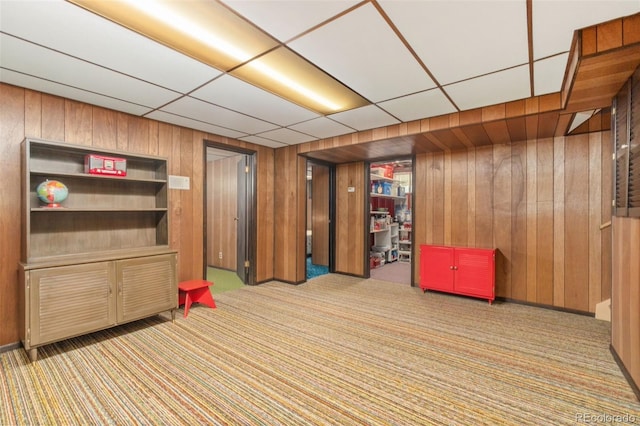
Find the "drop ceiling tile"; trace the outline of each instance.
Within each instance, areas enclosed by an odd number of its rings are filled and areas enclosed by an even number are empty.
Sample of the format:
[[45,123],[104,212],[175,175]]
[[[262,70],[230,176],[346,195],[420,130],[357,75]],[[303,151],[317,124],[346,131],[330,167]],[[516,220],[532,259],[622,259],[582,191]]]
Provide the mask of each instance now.
[[280,128],[273,130],[269,131],[258,134],[257,136],[287,144],[288,145],[292,145],[311,141],[317,139],[313,137],[290,129],[284,128]]
[[325,117],[319,118],[303,122],[295,125],[289,126],[289,128],[311,135],[319,139],[328,138],[355,132],[355,130],[351,128]]
[[8,35],[0,34],[0,62],[3,68],[105,96],[109,96],[124,101],[150,107],[160,106],[176,98],[177,93],[157,86],[95,65],[21,40]]
[[84,59],[93,63],[181,93],[188,92],[221,74],[218,70],[186,56],[66,1],[12,1],[3,3],[0,24],[2,31],[69,55]]
[[377,128],[400,123],[397,119],[387,113],[375,105],[369,105],[367,106],[334,114],[327,117],[359,131]]
[[534,62],[534,96],[542,95],[561,91],[565,71],[567,64],[569,54],[567,53]]
[[533,55],[535,60],[570,50],[574,31],[580,29],[616,18],[640,12],[640,0],[609,0],[573,1],[566,0],[556,1],[534,0],[532,7],[533,41]]
[[572,121],[568,131],[567,133],[570,133],[585,122],[590,119],[595,111],[596,110],[590,110],[592,111],[580,112],[575,114]]
[[307,0],[303,1],[281,0],[221,0],[226,4],[250,20],[277,39],[284,42],[319,24],[324,21],[358,3],[361,0]]
[[369,2],[362,6],[288,44],[293,49],[364,97],[373,102],[385,100],[435,87],[435,84],[374,7]]
[[411,1],[379,0],[380,4],[440,84],[447,84],[480,75],[523,64],[528,62],[527,18],[525,1],[499,1],[495,0],[477,1]]
[[279,148],[287,146],[287,144],[280,142],[275,141],[257,136],[247,136],[238,139],[243,141],[273,148]]
[[237,139],[246,135],[245,133],[222,127],[200,121],[185,117],[158,110],[146,115],[145,117],[159,121],[202,131],[213,134]]
[[377,105],[402,121],[410,121],[450,113],[458,111],[439,88],[426,91],[411,95],[380,103]]
[[318,114],[285,100],[280,97],[265,91],[232,76],[224,75],[190,94],[190,96],[251,116],[280,125],[285,126],[318,117]]
[[524,65],[519,67],[457,83],[444,87],[445,90],[460,110],[465,110],[531,97],[528,65]]
[[0,68],[0,81],[12,85],[29,88],[33,90],[82,102],[139,116],[148,113],[152,109],[139,105],[123,101],[110,97],[72,87],[8,70]]
[[184,97],[160,108],[162,111],[185,117],[189,117],[199,121],[233,130],[241,131],[245,134],[257,133],[271,130],[277,127],[276,125],[239,113],[189,97]]

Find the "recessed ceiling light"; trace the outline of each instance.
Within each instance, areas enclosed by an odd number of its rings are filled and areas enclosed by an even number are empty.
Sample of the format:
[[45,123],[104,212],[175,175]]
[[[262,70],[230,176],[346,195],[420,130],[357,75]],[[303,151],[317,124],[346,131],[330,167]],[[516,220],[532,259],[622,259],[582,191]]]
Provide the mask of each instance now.
[[321,114],[330,114],[367,105],[368,101],[281,44],[258,28],[217,1],[127,0],[67,0],[73,3],[220,70]]

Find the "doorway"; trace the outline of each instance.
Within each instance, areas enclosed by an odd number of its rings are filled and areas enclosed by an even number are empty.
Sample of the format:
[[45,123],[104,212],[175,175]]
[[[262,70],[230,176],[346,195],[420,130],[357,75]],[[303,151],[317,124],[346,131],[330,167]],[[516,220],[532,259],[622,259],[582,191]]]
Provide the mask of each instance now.
[[307,161],[307,179],[306,234],[306,280],[329,273],[333,264],[332,260],[333,256],[332,243],[333,228],[331,219],[332,213],[332,175],[333,171],[331,166],[312,161]]
[[370,248],[369,259],[369,278],[411,285],[413,279],[412,274],[412,266],[414,257],[412,219],[413,159],[401,159],[399,160],[389,160],[371,163],[369,167],[370,192],[369,201],[369,244]]
[[221,146],[207,141],[205,145],[204,227],[205,231],[204,246],[205,266],[204,276],[215,283],[211,290],[216,293],[255,284],[255,201],[255,163],[255,152],[239,149],[231,149],[226,145]]

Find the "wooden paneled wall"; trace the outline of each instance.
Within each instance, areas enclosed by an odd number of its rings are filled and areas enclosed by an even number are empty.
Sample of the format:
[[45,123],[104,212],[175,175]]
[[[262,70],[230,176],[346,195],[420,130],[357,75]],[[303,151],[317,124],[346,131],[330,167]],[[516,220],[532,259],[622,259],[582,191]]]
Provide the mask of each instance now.
[[[465,151],[418,155],[415,162],[416,174],[413,217],[416,249],[421,244],[438,244],[497,248],[496,295],[504,298],[586,312],[595,312],[595,304],[610,297],[611,281],[611,232],[609,228],[600,231],[600,225],[611,219],[611,134],[607,131],[568,137],[559,137],[511,144],[474,148]],[[419,262],[414,262],[415,278],[419,283]]]
[[238,217],[237,201],[237,187],[238,183],[237,172],[238,162],[244,157],[240,155],[207,162],[206,186],[207,214],[207,265],[219,268],[235,271],[237,267],[237,243],[238,239],[236,218]]
[[614,217],[612,221],[613,233],[613,268],[612,299],[612,328],[611,345],[635,383],[636,387],[640,387],[640,218],[630,218]]
[[203,276],[204,266],[203,202],[204,178],[204,139],[212,141],[257,150],[257,250],[256,281],[267,281],[273,277],[273,252],[274,224],[273,183],[274,157],[272,148],[249,144],[202,132],[129,115],[98,107],[5,84],[0,83],[0,219],[0,325],[0,346],[18,342],[18,310],[16,305],[18,290],[17,268],[21,253],[20,180],[20,144],[26,136],[61,141],[100,148],[124,150],[135,153],[158,155],[168,158],[169,174],[185,176],[190,179],[191,190],[170,190],[170,247],[179,251],[178,273],[181,280]]
[[329,237],[330,209],[329,205],[330,189],[329,168],[326,166],[314,165],[312,168],[312,200],[310,208],[311,212],[312,246],[312,260],[313,264],[318,265],[329,266]]
[[274,278],[288,283],[300,283],[306,279],[305,269],[306,247],[306,191],[306,159],[298,155],[298,146],[290,146],[275,150],[275,176],[274,195],[275,223],[274,228],[275,232],[273,249],[274,253]]
[[363,162],[340,164],[336,168],[336,227],[335,268],[336,272],[360,276],[364,275],[365,254],[368,258],[368,247],[365,247],[365,219],[368,224],[369,216],[368,211],[365,211],[365,195],[369,187],[368,182],[365,182],[365,166]]

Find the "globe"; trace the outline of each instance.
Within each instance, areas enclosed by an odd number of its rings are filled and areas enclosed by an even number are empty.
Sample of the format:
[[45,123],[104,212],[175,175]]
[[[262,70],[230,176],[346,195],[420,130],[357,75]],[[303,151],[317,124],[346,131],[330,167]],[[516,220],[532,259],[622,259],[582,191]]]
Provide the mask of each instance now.
[[36,189],[37,196],[42,202],[47,204],[47,207],[60,207],[60,203],[68,197],[68,188],[62,183],[56,180],[46,180],[38,185]]

